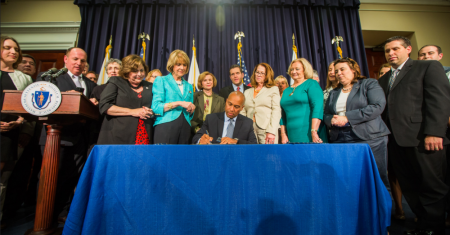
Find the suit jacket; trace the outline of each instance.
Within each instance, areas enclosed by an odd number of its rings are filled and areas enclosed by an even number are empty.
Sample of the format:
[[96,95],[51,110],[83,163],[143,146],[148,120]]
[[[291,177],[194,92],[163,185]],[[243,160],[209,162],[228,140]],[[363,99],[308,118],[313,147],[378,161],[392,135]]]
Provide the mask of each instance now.
[[[125,108],[136,109],[145,106],[150,108],[152,103],[152,83],[143,80],[143,91],[141,92],[142,98],[138,98],[137,93],[132,90],[128,82],[121,77],[111,77],[108,82],[108,84],[101,94],[99,105],[100,113],[105,115],[97,143],[100,144],[135,144],[137,128],[139,123],[139,118],[130,116],[109,116],[106,111],[114,105]],[[151,144],[153,137],[153,118],[144,120],[146,130]]]
[[239,113],[251,119],[255,116],[256,125],[261,129],[263,129],[267,132],[278,136],[278,130],[280,126],[281,112],[280,101],[281,97],[280,96],[278,87],[274,86],[270,88],[264,87],[260,91],[255,98],[253,98],[254,88],[250,88],[244,92],[245,101],[244,109]]
[[[204,107],[204,95],[203,91],[199,91],[194,94],[194,104],[196,107],[193,118],[191,121],[191,129],[193,134],[195,134],[195,129],[197,126],[200,127],[203,125]],[[215,113],[224,112],[225,106],[225,102],[223,98],[217,94],[213,92],[212,97],[211,111],[210,114]]]
[[398,75],[391,89],[389,91],[389,82],[391,75],[391,71],[387,73],[378,80],[386,95],[387,106],[382,115],[383,120],[387,123],[398,144],[403,147],[416,147],[423,143],[424,139],[427,135],[440,137],[444,138],[444,144],[448,144],[449,140],[445,138],[447,127],[448,119],[450,115],[450,85],[442,66],[438,61],[416,61],[409,58]]
[[[234,91],[233,85],[229,85],[231,86],[227,86],[223,88],[219,91],[219,95],[224,98],[225,102],[228,97],[230,93]],[[251,88],[245,85],[243,85],[244,89],[245,90],[240,92],[244,93],[247,89],[249,89]]]
[[[216,113],[207,115],[205,120],[200,130],[194,135],[192,143],[196,144],[203,135],[206,134],[207,129],[210,137],[213,137],[213,143],[217,143],[217,138],[222,137],[225,119],[225,112]],[[239,114],[237,117],[233,134],[233,138],[238,138],[237,144],[257,144],[257,140],[254,132],[253,125],[253,121],[246,117]]]
[[152,106],[151,107],[156,116],[156,120],[153,126],[157,126],[156,125],[173,121],[180,116],[182,112],[187,122],[190,124],[194,114],[189,114],[183,107],[179,106],[170,110],[164,112],[164,104],[179,101],[184,101],[193,103],[193,89],[192,85],[182,78],[183,88],[183,95],[177,85],[171,73],[167,74],[169,75],[157,77],[154,81],[152,90],[153,94]]
[[[369,140],[390,134],[389,130],[383,121],[381,115],[385,107],[386,103],[385,95],[383,90],[375,79],[370,78],[361,80],[354,84],[346,103],[346,116],[355,135],[364,140]],[[338,128],[331,125],[331,121],[333,115],[337,115],[336,109],[336,105],[338,98],[342,91],[342,87],[338,87],[331,91],[324,110],[324,122],[330,129],[329,137],[330,141],[337,140],[338,134],[339,133]]]
[[[61,144],[67,146],[73,146],[77,144],[81,139],[89,139],[89,131],[85,124],[81,123],[74,123],[76,124],[68,125],[64,126],[61,136]],[[77,87],[76,86],[71,77],[67,73],[62,75],[61,75],[56,78],[57,86],[60,90],[62,92],[73,90]],[[97,84],[88,79],[84,77],[82,78],[86,85],[86,91],[87,97],[90,97],[93,90],[97,85]],[[40,145],[45,145],[47,133],[44,126],[42,133],[41,131]],[[42,81],[41,74],[40,73],[37,78],[37,81]],[[87,141],[85,144],[87,145]]]

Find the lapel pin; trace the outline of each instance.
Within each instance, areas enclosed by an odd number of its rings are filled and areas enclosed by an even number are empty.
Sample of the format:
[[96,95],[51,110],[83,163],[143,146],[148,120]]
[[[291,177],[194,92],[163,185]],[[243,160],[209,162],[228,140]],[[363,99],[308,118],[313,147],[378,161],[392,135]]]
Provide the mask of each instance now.
[[189,91],[190,95],[192,92],[193,91]]

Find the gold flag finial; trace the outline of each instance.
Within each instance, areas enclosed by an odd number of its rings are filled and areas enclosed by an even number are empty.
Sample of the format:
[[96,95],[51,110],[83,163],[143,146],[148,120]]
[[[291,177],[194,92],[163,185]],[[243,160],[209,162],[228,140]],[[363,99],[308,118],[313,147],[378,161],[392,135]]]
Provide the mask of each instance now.
[[144,32],[142,32],[142,33],[138,35],[138,40],[141,40],[142,38],[142,43],[143,53],[142,57],[145,63],[145,56],[146,46],[145,39],[150,40],[150,36]]
[[332,40],[332,44],[336,43],[338,54],[339,52],[339,59],[342,59],[343,58],[342,54],[342,50],[340,46],[339,47],[339,42],[343,42],[344,41],[342,37],[343,36],[335,36]]

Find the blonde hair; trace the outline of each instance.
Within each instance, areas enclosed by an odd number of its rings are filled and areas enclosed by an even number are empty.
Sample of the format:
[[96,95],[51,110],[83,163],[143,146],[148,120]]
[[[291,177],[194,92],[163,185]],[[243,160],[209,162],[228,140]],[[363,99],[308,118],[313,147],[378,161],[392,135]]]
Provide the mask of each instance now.
[[207,71],[204,72],[199,75],[197,85],[198,89],[203,90],[203,88],[202,83],[205,78],[207,75],[211,75],[211,76],[213,80],[213,88],[216,87],[217,83],[217,80],[215,76],[211,73]]
[[268,88],[275,86],[275,82],[273,78],[274,78],[274,73],[270,65],[266,63],[259,63],[254,69],[251,78],[251,85],[256,88],[258,86],[256,80],[256,73],[257,69],[259,66],[263,66],[265,68],[266,72],[264,82],[264,86],[266,86]]
[[313,69],[310,63],[304,58],[299,58],[294,60],[290,63],[287,74],[288,73],[289,76],[291,76],[290,73],[292,69],[292,65],[297,62],[301,63],[303,67],[304,78],[307,79],[312,79],[313,77]]
[[283,79],[286,83],[287,85],[288,83],[287,78],[282,75],[280,75],[275,78],[275,83],[279,81],[281,82]]
[[150,80],[153,73],[157,72],[161,74],[162,77],[162,72],[158,69],[154,69],[150,71],[147,75],[145,80],[148,81]]
[[166,69],[171,73],[173,73],[173,68],[176,63],[180,60],[181,60],[185,63],[187,67],[185,75],[186,74],[188,74],[189,70],[190,60],[188,56],[184,51],[180,50],[174,50],[170,55],[168,60]]

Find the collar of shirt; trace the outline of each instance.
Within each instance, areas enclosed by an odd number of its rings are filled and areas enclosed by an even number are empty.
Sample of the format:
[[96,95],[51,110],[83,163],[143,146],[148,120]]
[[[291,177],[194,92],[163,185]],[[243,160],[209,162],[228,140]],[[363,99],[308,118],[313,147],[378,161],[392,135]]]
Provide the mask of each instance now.
[[[228,117],[227,116],[225,111],[224,113],[225,120],[224,123],[224,128],[222,133],[222,137],[225,137],[226,135],[228,126],[230,122],[230,118]],[[233,118],[233,120],[236,126],[236,124],[237,116]]]
[[409,59],[408,57],[407,60],[406,60],[396,69],[395,70],[392,66],[391,69],[392,73],[390,74],[392,74],[397,70],[399,70],[400,71],[405,64]]
[[[244,89],[244,86],[242,82],[240,86],[239,85],[240,89],[240,93],[241,91],[243,94]],[[234,91],[237,91],[237,88],[237,87],[239,87],[234,84],[232,84]]]
[[82,76],[82,74],[79,76],[75,75],[69,71],[67,73],[73,80],[73,76],[77,77],[78,78],[81,85],[84,90],[83,94],[86,96],[87,96],[87,87]]
[[80,82],[83,78],[83,76],[81,73],[79,76],[75,75],[69,71],[67,73],[73,80],[73,76],[74,76],[80,79]]

